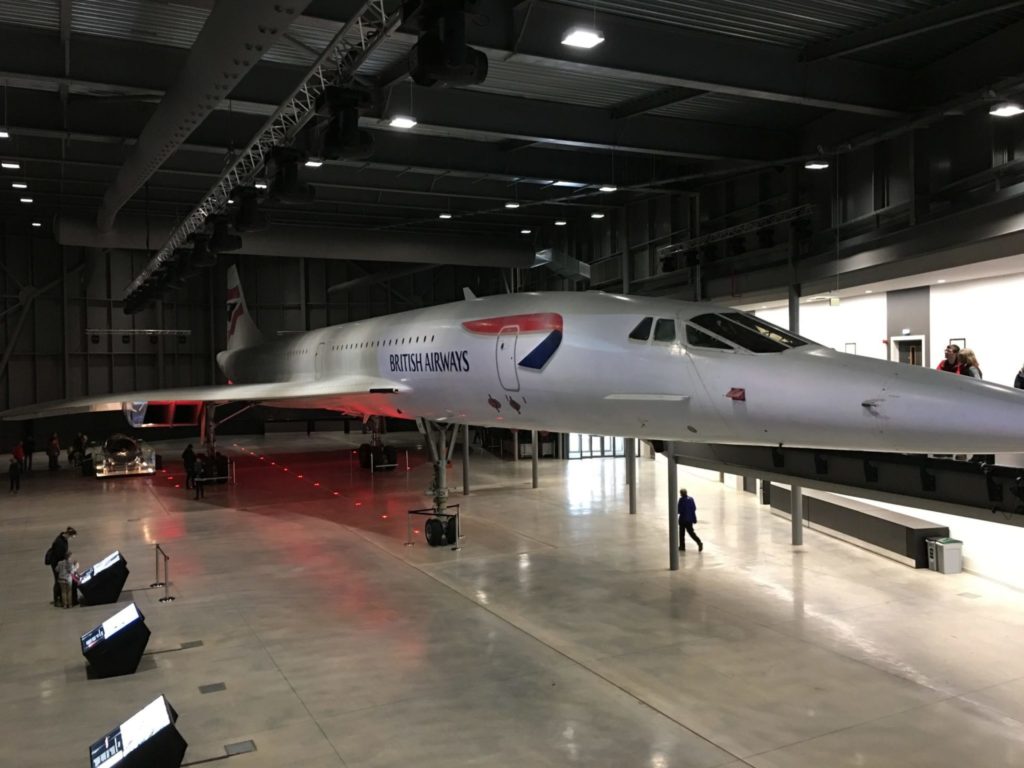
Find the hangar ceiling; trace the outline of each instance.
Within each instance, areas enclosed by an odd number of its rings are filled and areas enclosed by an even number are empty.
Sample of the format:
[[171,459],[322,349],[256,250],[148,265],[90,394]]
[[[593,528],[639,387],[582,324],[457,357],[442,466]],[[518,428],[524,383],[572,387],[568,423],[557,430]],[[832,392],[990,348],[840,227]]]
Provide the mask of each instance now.
[[[375,42],[351,83],[367,92],[358,125],[373,136],[372,153],[299,170],[317,196],[303,205],[264,202],[272,226],[327,230],[342,238],[344,229],[516,239],[541,248],[559,221],[576,222],[644,200],[692,192],[711,182],[768,167],[797,168],[820,154],[837,156],[1015,96],[1024,88],[1024,3],[1001,0],[808,0],[804,2],[737,0],[593,0],[466,0],[466,43],[487,55],[488,76],[478,84],[431,88],[414,84],[408,75],[418,30],[402,22]],[[51,231],[57,219],[107,223],[113,233],[150,221],[150,251],[162,248],[164,233],[187,217],[305,76],[337,32],[368,4],[358,1],[292,0],[301,13],[267,37],[268,44],[209,108],[150,174],[144,163],[135,186],[117,176],[140,148],[139,138],[179,79],[216,5],[212,0],[6,0],[0,4],[0,80],[3,84],[1,158],[21,165],[0,172],[0,211],[11,226]],[[598,29],[605,41],[591,49],[570,48],[561,41],[573,26]],[[413,116],[418,123],[408,130],[390,126],[396,115]],[[401,1],[380,3],[388,15],[401,20]],[[115,188],[124,203],[99,213]],[[306,135],[294,142],[306,154],[317,154]],[[224,52],[231,25],[216,31]],[[208,72],[188,72],[198,88]]]

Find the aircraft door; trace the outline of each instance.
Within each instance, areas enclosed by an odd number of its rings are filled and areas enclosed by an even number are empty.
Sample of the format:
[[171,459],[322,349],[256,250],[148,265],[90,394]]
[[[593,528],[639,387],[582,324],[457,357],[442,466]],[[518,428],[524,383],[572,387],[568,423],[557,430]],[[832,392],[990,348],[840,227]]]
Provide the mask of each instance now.
[[323,378],[325,365],[326,349],[326,342],[320,342],[317,347],[314,359],[314,368],[315,380],[319,380]]
[[499,380],[504,390],[514,392],[519,391],[519,383],[517,369],[516,349],[518,337],[518,325],[502,329],[497,338],[496,345],[496,361]]

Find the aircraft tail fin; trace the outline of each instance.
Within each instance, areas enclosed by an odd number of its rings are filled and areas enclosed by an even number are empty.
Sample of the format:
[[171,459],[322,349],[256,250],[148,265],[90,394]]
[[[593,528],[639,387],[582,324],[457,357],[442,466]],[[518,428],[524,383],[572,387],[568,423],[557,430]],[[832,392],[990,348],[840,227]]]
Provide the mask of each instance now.
[[263,336],[249,314],[236,265],[231,265],[227,272],[226,300],[227,308],[227,350],[230,351],[259,344],[264,341]]
[[464,300],[468,301],[477,299],[477,297],[472,290],[467,286],[463,286]]

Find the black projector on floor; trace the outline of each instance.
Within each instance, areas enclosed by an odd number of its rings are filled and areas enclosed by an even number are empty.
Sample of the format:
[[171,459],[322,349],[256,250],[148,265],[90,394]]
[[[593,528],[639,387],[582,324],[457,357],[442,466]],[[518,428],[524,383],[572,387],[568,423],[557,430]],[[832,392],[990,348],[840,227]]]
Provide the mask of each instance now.
[[134,673],[137,669],[151,634],[145,623],[144,617],[133,602],[81,637],[81,646],[83,655],[88,662],[95,677],[109,677]]
[[180,765],[188,745],[177,731],[174,725],[177,719],[177,714],[162,695],[156,699],[90,747],[90,768],[176,768]]
[[94,605],[112,603],[117,601],[129,574],[126,559],[116,550],[101,561],[82,573],[79,578],[78,589],[81,594],[83,604]]

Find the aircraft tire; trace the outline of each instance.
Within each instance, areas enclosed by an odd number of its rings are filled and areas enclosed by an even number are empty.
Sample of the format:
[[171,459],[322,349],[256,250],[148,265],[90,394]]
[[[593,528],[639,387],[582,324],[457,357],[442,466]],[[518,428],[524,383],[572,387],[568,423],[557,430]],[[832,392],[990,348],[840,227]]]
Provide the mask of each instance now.
[[369,469],[371,464],[370,459],[372,448],[368,443],[364,443],[359,446],[358,451],[359,464],[362,469]]
[[397,451],[395,447],[389,445],[384,447],[383,451],[384,455],[384,464],[393,465],[388,467],[388,471],[394,471],[397,467]]
[[445,534],[448,544],[455,545],[458,543],[456,518],[452,517],[446,521],[444,526],[445,530]]
[[427,543],[433,547],[444,545],[444,527],[441,521],[435,518],[428,519],[424,527],[424,532]]

